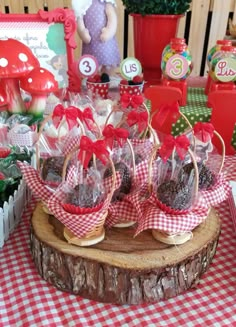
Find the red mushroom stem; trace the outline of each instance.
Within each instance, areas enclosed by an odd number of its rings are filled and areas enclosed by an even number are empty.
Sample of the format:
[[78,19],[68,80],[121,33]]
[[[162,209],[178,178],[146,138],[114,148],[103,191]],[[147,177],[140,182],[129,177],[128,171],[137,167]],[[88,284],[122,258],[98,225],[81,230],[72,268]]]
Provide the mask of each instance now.
[[26,111],[26,108],[23,99],[22,99],[20,90],[19,86],[19,82],[18,80],[13,78],[12,79],[8,78],[10,79],[2,79],[1,83],[3,87],[5,90],[7,96],[8,108],[9,112],[14,113],[21,113]]
[[20,79],[20,87],[27,92],[31,94],[32,99],[29,107],[28,112],[32,114],[37,117],[42,116],[44,112],[48,95],[52,92],[58,92],[58,83],[55,79],[53,74],[45,68],[36,67],[28,74]]
[[30,113],[34,115],[35,116],[39,116],[43,115],[44,110],[45,110],[47,99],[47,95],[42,95],[36,94],[32,96],[32,100],[28,109],[28,113]]

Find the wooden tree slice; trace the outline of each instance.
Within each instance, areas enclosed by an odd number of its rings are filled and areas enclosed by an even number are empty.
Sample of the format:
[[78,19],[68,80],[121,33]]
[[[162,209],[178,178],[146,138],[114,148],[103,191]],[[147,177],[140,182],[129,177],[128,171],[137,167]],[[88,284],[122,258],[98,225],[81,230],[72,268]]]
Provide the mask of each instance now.
[[144,232],[133,239],[134,227],[106,230],[106,236],[102,242],[90,247],[79,247],[67,243],[63,236],[63,225],[57,220],[43,211],[42,205],[38,204],[33,214],[31,222],[31,249],[34,262],[37,269],[42,278],[61,290],[90,299],[102,302],[121,304],[131,304],[150,303],[173,297],[197,285],[201,276],[208,268],[215,254],[220,233],[220,222],[215,211],[211,210],[206,220],[193,231],[193,239],[179,246],[171,246],[156,241],[152,236],[151,230]]

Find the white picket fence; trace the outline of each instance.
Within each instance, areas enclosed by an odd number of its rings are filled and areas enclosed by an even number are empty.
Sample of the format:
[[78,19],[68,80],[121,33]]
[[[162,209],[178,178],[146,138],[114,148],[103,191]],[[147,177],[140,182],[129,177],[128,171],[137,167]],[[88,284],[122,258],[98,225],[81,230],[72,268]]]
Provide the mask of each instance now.
[[2,248],[9,237],[13,232],[20,221],[25,208],[29,202],[31,198],[31,193],[23,179],[22,179],[17,189],[14,194],[9,197],[8,201],[5,201],[2,208],[0,208],[0,248]]

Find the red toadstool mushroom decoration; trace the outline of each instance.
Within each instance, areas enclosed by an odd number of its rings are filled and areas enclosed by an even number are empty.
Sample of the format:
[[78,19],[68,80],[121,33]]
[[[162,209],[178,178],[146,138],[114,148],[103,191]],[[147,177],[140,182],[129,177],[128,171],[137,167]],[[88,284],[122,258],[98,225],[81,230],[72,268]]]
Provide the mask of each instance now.
[[20,87],[25,91],[31,94],[32,98],[28,112],[36,116],[42,116],[44,112],[46,104],[47,97],[50,93],[54,92],[58,92],[58,83],[55,79],[53,74],[45,68],[37,67],[25,76],[20,79]]
[[0,39],[0,76],[1,82],[4,88],[7,95],[8,111],[12,113],[21,113],[25,111],[25,106],[21,94],[19,86],[19,78],[27,74],[34,68],[40,65],[38,60],[33,54],[30,48],[25,45],[21,42],[17,40],[8,38],[10,39]]

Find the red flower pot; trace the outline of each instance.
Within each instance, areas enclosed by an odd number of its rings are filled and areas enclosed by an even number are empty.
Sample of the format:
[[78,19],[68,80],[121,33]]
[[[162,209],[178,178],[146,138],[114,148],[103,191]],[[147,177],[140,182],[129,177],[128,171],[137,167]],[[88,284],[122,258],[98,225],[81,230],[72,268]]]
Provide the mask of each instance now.
[[161,62],[162,52],[165,46],[170,42],[171,38],[177,37],[176,36],[179,20],[183,15],[149,15],[143,16],[139,14],[130,14],[133,18],[134,42],[135,57],[141,62],[143,69],[144,76],[144,80],[151,84],[159,84],[161,77]]

